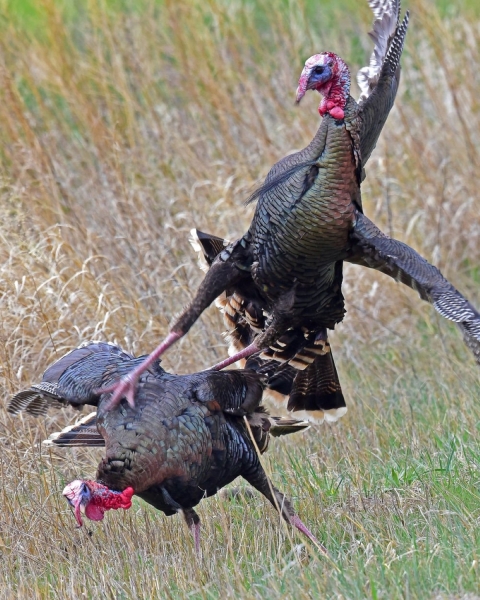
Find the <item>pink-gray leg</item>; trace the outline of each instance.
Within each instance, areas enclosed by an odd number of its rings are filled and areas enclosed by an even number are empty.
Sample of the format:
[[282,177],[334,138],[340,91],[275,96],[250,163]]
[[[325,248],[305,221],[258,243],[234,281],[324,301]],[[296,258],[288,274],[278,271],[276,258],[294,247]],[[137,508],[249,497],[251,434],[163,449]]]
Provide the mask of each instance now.
[[292,515],[289,515],[289,519],[290,523],[311,540],[324,554],[328,555],[328,551],[326,549],[315,537],[296,514]]
[[105,407],[106,410],[110,410],[117,406],[124,396],[132,409],[135,405],[134,397],[140,375],[144,372],[153,364],[157,361],[160,356],[183,335],[172,330],[167,336],[163,342],[137,367],[131,372],[114,384],[110,386],[96,390],[97,394],[113,392],[111,397]]
[[199,557],[201,555],[200,534],[201,529],[200,528],[200,522],[196,523],[194,523],[190,526],[190,530],[192,533],[194,540],[194,545],[196,553]]
[[200,535],[201,527],[200,519],[197,514],[193,509],[182,509],[181,511],[187,524],[193,536],[194,541],[194,545],[197,556],[200,558],[201,554]]
[[242,359],[247,358],[252,355],[262,350],[253,343],[248,346],[239,352],[232,356],[216,364],[209,369],[212,370],[221,370],[230,365]]
[[291,503],[286,496],[275,487],[268,478],[259,461],[257,461],[254,469],[249,472],[242,474],[245,479],[268,499],[271,503],[280,513],[287,523],[291,524],[311,540],[318,549],[323,553],[328,555],[326,548],[320,543],[304,524],[295,512]]

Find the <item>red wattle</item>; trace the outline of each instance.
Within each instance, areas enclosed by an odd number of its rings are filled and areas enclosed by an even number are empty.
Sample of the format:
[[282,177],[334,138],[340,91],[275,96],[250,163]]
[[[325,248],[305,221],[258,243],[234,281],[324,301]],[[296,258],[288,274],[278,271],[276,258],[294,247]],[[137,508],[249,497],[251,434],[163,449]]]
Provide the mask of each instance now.
[[105,510],[118,509],[129,509],[132,505],[132,498],[134,491],[132,487],[128,487],[121,492],[116,492],[101,484],[93,482],[89,485],[92,492],[92,499],[86,507],[85,513],[87,517],[93,520],[99,520],[103,519]]
[[99,507],[94,504],[91,501],[85,508],[85,515],[88,519],[92,520],[97,521],[103,520],[104,516],[104,509],[103,507]]
[[330,115],[334,118],[337,119],[344,119],[344,110],[341,108],[337,106],[329,110]]
[[104,498],[103,503],[103,507],[105,510],[114,509],[129,509],[132,505],[132,497],[134,494],[133,488],[129,487],[120,493],[112,492],[108,497]]

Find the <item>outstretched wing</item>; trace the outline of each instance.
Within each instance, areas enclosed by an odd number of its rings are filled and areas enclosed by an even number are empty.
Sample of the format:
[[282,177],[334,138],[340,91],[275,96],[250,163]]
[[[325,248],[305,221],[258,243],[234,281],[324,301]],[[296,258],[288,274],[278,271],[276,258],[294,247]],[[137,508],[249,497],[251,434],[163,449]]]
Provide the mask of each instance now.
[[351,234],[351,254],[346,260],[350,262],[378,270],[417,291],[421,298],[431,303],[442,316],[456,323],[462,332],[466,344],[473,353],[478,364],[480,364],[480,314],[443,276],[439,270],[429,263],[414,250],[406,244],[391,238],[382,233],[369,219],[358,212],[356,224]]
[[369,4],[375,18],[373,29],[369,34],[374,43],[374,49],[370,57],[369,65],[362,68],[357,74],[357,82],[361,91],[359,102],[365,101],[370,95],[378,82],[384,61],[399,25],[400,11],[400,0],[369,0]]
[[78,407],[87,404],[97,406],[99,398],[95,391],[102,386],[109,375],[115,376],[118,370],[118,378],[122,375],[121,370],[124,365],[130,370],[135,359],[112,344],[101,342],[93,342],[69,352],[57,361],[46,370],[40,383],[32,385],[29,389],[20,392],[14,396],[7,407],[7,411],[14,415],[24,411],[36,416],[41,416],[45,415],[49,406],[57,407],[68,404]]
[[61,406],[67,404],[59,392],[57,383],[51,383],[47,381],[40,382],[42,383],[32,385],[31,387],[14,395],[7,407],[7,411],[11,414],[16,415],[23,411],[35,417],[45,416],[49,406]]
[[408,26],[409,14],[407,10],[401,25],[399,21],[400,13],[400,0],[368,0],[376,18],[373,30],[370,34],[375,44],[369,65],[360,70],[357,76],[357,81],[362,93],[359,101],[360,133],[362,166],[366,164],[376,144],[381,131],[393,106],[400,81],[400,60]]

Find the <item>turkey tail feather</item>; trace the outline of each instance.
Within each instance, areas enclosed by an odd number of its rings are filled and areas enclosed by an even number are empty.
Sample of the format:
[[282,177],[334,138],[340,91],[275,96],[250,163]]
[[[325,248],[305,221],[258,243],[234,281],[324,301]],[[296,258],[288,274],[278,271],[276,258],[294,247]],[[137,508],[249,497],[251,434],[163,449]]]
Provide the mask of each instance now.
[[317,356],[312,364],[304,370],[297,373],[288,402],[287,408],[293,412],[300,411],[305,418],[316,422],[335,421],[348,412],[331,351],[325,354]]
[[97,420],[97,412],[92,412],[73,425],[65,428],[62,431],[51,434],[48,439],[43,442],[43,446],[74,447],[101,447],[105,446],[105,441],[101,434],[98,432],[96,424]]
[[287,435],[308,429],[312,423],[304,420],[299,420],[290,418],[276,417],[271,416],[270,419],[271,427],[269,431],[271,436],[276,437]]
[[197,229],[194,228],[190,230],[190,236],[189,241],[195,251],[198,254],[199,266],[206,273],[217,256],[230,243],[222,238],[205,233]]

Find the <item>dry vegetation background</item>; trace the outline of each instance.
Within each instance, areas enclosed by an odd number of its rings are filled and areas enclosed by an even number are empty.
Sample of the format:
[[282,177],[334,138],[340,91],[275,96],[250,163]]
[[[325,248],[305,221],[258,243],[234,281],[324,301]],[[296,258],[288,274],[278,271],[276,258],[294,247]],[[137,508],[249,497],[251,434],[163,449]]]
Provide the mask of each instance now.
[[[5,398],[39,378],[48,364],[70,349],[91,338],[112,341],[138,354],[150,351],[166,333],[171,319],[192,296],[201,276],[187,239],[192,226],[233,239],[246,230],[252,213],[242,203],[276,160],[309,142],[318,124],[317,97],[311,94],[300,108],[293,105],[296,82],[305,58],[324,48],[341,53],[354,70],[366,61],[372,47],[366,34],[371,18],[366,2],[177,0],[110,3],[94,0],[79,3],[39,0],[34,11],[1,1],[0,43],[0,380]],[[192,542],[180,517],[167,518],[138,500],[129,512],[109,513],[104,522],[78,530],[60,492],[68,479],[93,475],[100,453],[81,451],[47,453],[39,443],[49,433],[77,417],[72,410],[50,415],[44,422],[27,417],[12,418],[0,407],[0,598],[469,598],[479,595],[480,422],[478,370],[456,331],[410,291],[377,274],[352,267],[346,269],[347,317],[331,340],[350,409],[340,423],[309,430],[305,435],[273,443],[266,464],[276,483],[293,498],[300,516],[332,552],[331,563],[284,526],[261,498],[246,501],[212,498],[198,507],[203,521],[203,561],[196,561]],[[414,246],[480,307],[479,183],[480,149],[480,21],[473,7],[441,12],[428,0],[410,0],[411,21],[403,63],[403,79],[396,105],[368,167],[363,193],[365,212],[389,233]],[[212,308],[181,343],[166,355],[163,365],[179,373],[203,369],[225,355],[220,319]]]

